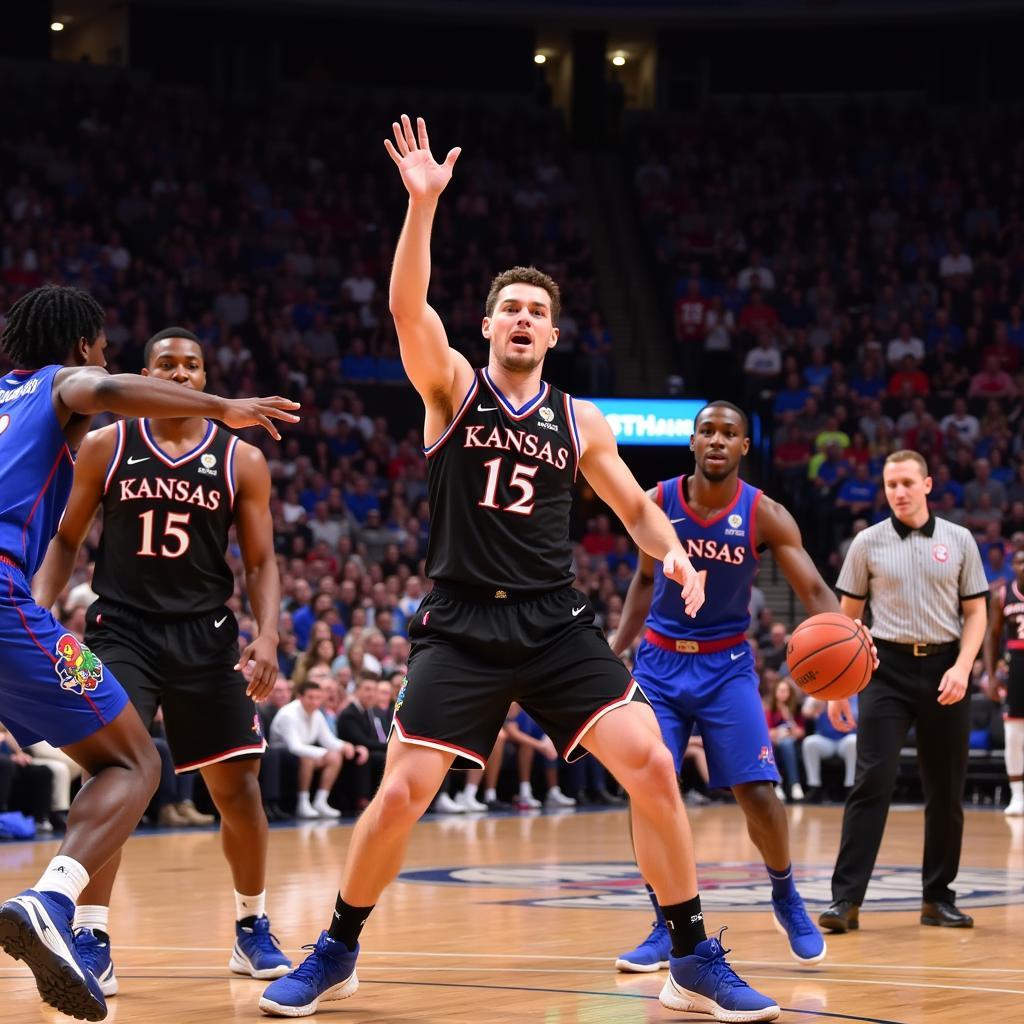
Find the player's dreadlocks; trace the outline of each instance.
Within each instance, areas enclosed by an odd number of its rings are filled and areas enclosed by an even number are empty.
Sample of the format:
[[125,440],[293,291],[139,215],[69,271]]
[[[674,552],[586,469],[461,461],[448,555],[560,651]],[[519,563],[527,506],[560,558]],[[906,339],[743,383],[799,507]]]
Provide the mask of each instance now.
[[105,314],[99,303],[83,290],[67,286],[45,285],[29,292],[14,303],[7,316],[7,323],[0,338],[0,346],[17,368],[36,369],[46,365],[64,363],[81,337],[93,343],[102,328]]

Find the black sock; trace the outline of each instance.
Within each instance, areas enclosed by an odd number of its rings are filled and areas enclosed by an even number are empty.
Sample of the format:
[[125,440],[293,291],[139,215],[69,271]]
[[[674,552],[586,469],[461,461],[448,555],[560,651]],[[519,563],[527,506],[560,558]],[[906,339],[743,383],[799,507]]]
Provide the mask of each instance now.
[[339,892],[331,924],[328,930],[330,938],[343,943],[350,952],[354,951],[358,943],[361,931],[374,907],[354,907],[347,904],[341,897]]
[[672,956],[679,957],[691,955],[698,944],[707,939],[699,895],[683,903],[662,907],[672,942]]

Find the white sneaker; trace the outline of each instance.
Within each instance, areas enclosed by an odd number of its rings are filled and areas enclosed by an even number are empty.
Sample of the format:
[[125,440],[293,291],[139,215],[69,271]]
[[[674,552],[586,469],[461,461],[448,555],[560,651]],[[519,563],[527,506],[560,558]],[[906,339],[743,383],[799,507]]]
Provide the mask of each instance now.
[[576,806],[576,800],[567,796],[558,789],[552,789],[546,795],[544,805],[547,808],[564,808]]
[[784,790],[781,785],[775,785],[775,793],[780,802],[785,803],[787,798]]
[[460,814],[465,813],[465,808],[450,797],[446,792],[441,792],[434,801],[433,809],[435,813],[448,814]]
[[321,800],[315,800],[312,805],[313,809],[320,817],[330,819],[337,819],[341,817],[341,812],[329,805],[326,799]]
[[320,815],[308,801],[304,801],[299,803],[296,808],[295,815],[298,818],[304,820],[315,820],[320,818]]
[[455,802],[467,812],[475,812],[473,813],[485,812],[488,810],[487,805],[478,800],[475,796],[471,797],[464,789],[455,798]]
[[1011,801],[1004,810],[1004,816],[1013,817],[1024,816],[1024,799],[1011,799]]
[[515,797],[514,803],[517,809],[523,810],[534,809],[538,809],[542,807],[542,803],[534,797],[532,793],[526,795],[520,794]]
[[804,792],[800,783],[794,783],[791,788],[791,797],[794,802],[802,802],[804,799]]

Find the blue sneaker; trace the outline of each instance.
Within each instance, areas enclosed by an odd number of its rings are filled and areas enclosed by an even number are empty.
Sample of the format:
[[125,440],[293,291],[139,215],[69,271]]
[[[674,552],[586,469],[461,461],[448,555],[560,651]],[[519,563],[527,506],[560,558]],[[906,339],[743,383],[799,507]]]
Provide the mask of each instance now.
[[119,987],[111,957],[111,946],[109,940],[103,943],[90,928],[79,928],[74,931],[75,948],[81,961],[85,964],[97,980],[104,996],[109,997],[117,994]]
[[316,1013],[320,1000],[341,1000],[354,995],[359,987],[355,967],[359,951],[359,946],[351,953],[344,944],[332,939],[325,930],[315,945],[302,947],[313,951],[298,967],[266,988],[259,1002],[259,1009],[268,1015],[293,1017],[308,1016]]
[[622,954],[615,960],[615,966],[619,971],[633,973],[650,973],[669,967],[669,960],[671,952],[671,940],[666,924],[660,919],[653,923],[652,930],[646,939],[631,951]]
[[292,962],[282,952],[275,936],[271,933],[269,919],[265,914],[256,919],[252,928],[244,927],[236,921],[236,940],[228,967],[232,972],[264,980],[280,978],[287,974],[292,968]]
[[826,944],[820,931],[807,914],[802,898],[795,890],[786,900],[773,900],[773,921],[777,930],[788,936],[791,954],[796,961],[805,965],[817,964],[825,958],[827,950]]
[[107,1017],[107,1008],[100,986],[76,951],[72,928],[74,905],[70,900],[57,894],[27,889],[0,906],[0,946],[13,958],[24,961],[35,977],[37,988],[43,1001],[69,1016],[90,1021],[100,1021]]
[[780,1008],[773,1000],[753,989],[735,973],[725,958],[727,952],[720,943],[721,931],[718,938],[710,938],[698,944],[693,954],[682,958],[671,957],[670,974],[660,994],[660,1003],[668,1008],[684,1012],[701,1012],[711,1015],[716,1021],[733,1022],[753,1022],[774,1020],[780,1015]]

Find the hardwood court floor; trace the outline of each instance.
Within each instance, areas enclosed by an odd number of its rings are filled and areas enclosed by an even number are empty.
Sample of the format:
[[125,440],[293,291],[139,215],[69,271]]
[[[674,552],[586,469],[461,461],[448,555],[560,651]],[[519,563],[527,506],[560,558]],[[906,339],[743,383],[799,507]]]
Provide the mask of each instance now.
[[[329,1006],[316,1017],[345,1024],[471,1024],[540,1021],[550,1024],[628,1024],[709,1019],[666,1011],[656,1000],[665,975],[622,975],[612,969],[613,958],[646,935],[651,915],[631,869],[624,812],[424,821],[415,829],[405,876],[386,893],[366,930],[358,996]],[[763,871],[735,806],[692,810],[709,930],[727,923],[733,962],[751,983],[774,996],[788,1022],[871,1021],[886,1024],[1020,1020],[1024,996],[1024,960],[1020,938],[1024,891],[1024,823],[991,811],[969,811],[959,891],[977,921],[973,932],[920,927],[915,910],[881,908],[916,905],[922,812],[913,808],[893,811],[870,896],[884,900],[864,907],[860,932],[831,938],[825,963],[811,970],[795,965],[768,915]],[[121,994],[110,1000],[110,1021],[204,1024],[259,1020],[256,1002],[264,983],[233,977],[225,970],[233,935],[231,886],[214,831],[143,835],[129,842],[113,909],[112,927]],[[272,831],[269,914],[281,943],[296,957],[328,921],[350,827],[315,824]],[[828,880],[841,822],[838,808],[789,808],[796,860],[812,910],[828,901]],[[66,1021],[40,1004],[25,968],[4,957],[0,963],[0,1022]],[[4,896],[33,883],[57,844],[47,842],[0,846]]]

